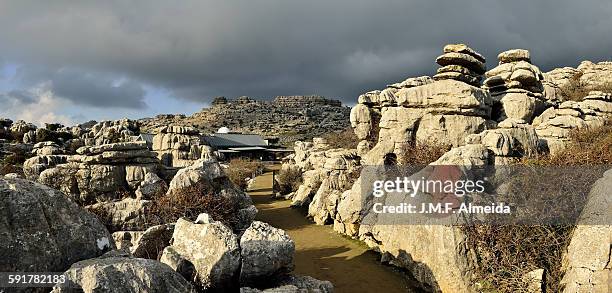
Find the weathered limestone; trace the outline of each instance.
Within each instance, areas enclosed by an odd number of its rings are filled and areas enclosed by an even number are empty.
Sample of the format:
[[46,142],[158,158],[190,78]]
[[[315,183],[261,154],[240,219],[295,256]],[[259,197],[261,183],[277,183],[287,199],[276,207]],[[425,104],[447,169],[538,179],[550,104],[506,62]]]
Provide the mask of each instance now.
[[529,51],[522,49],[514,49],[498,54],[499,66],[492,69],[485,74],[487,78],[484,82],[485,88],[489,89],[492,97],[495,102],[493,117],[496,121],[502,121],[507,118],[517,119],[521,119],[528,123],[530,123],[534,116],[542,112],[549,102],[545,100],[543,83],[544,77],[539,68],[531,64],[531,60]]
[[612,241],[612,216],[610,212],[612,208],[612,202],[608,196],[612,187],[612,170],[608,170],[593,186],[589,195],[588,201],[580,217],[579,224],[574,230],[571,240],[564,255],[563,266],[565,273],[562,283],[566,286],[564,292],[570,293],[579,292],[607,292],[612,281],[612,271],[610,266]]
[[[123,142],[129,142],[135,134],[139,132],[140,126],[137,121],[126,119],[111,121],[105,121],[97,123],[89,128],[89,131],[80,135],[84,140],[86,146],[93,146]],[[79,133],[83,131],[77,129],[81,127],[71,128],[73,133]]]
[[540,143],[543,148],[547,148],[553,154],[565,148],[570,139],[570,133],[572,130],[591,127],[597,127],[603,125],[605,121],[612,118],[612,94],[593,91],[580,102],[568,101],[564,102],[559,105],[558,109],[550,108],[534,119],[533,124],[540,139]]
[[184,167],[192,165],[194,162],[202,157],[204,147],[199,132],[195,128],[176,126],[166,126],[159,129],[157,133],[154,137],[152,147],[153,151],[157,152],[158,157],[165,166],[172,167]]
[[142,200],[131,198],[126,198],[121,200],[102,202],[84,207],[88,210],[93,212],[101,217],[105,220],[107,227],[111,227],[112,230],[141,230],[145,228],[147,224],[147,220],[146,216],[150,207],[153,203],[148,200]]
[[39,177],[40,173],[47,169],[54,167],[60,164],[64,164],[68,162],[68,156],[64,155],[40,155],[28,159],[24,162],[23,166],[23,170],[26,178],[30,180],[36,181]]
[[181,263],[189,262],[193,267],[193,275],[184,276],[189,280],[192,280],[203,289],[228,290],[236,286],[233,279],[240,267],[240,248],[238,242],[238,238],[233,234],[232,230],[219,222],[212,221],[208,223],[193,223],[184,219],[179,219],[175,226],[172,246],[166,247],[160,261],[168,265],[173,269],[181,271]]
[[36,143],[33,147],[32,153],[38,156],[53,155],[59,155],[64,154],[64,152],[60,147],[59,145],[54,142],[48,141],[44,142],[42,142]]
[[436,61],[439,65],[444,66],[437,70],[437,74],[433,76],[433,80],[440,80],[451,79],[463,82],[478,87],[482,79],[482,75],[486,69],[485,63],[486,61],[484,57],[466,45],[464,44],[449,44],[444,47],[444,54],[438,57]]
[[0,234],[0,271],[9,272],[51,272],[64,271],[74,262],[98,256],[115,247],[110,234],[98,219],[93,215],[83,210],[59,191],[50,188],[27,180],[0,177]]
[[130,292],[188,293],[195,292],[191,284],[180,275],[167,266],[154,260],[128,257],[108,256],[81,261],[71,266],[69,270],[64,273],[68,281],[61,285],[56,285],[52,292],[56,293],[67,292],[73,292],[76,290],[82,290],[79,292],[107,292],[111,293]]
[[294,293],[312,292],[313,293],[334,293],[334,288],[331,282],[318,280],[309,276],[293,275],[274,281],[272,288],[262,290],[246,287],[240,288],[240,293]]
[[125,142],[88,147],[84,147],[77,150],[78,155],[68,157],[69,164],[59,164],[54,168],[43,171],[38,179],[41,183],[58,188],[70,195],[79,202],[88,203],[118,199],[122,197],[121,191],[128,192],[134,192],[145,178],[146,174],[151,173],[157,174],[162,169],[154,153],[148,150],[145,142]]
[[295,251],[295,245],[293,241],[285,231],[273,227],[266,223],[258,221],[254,221],[241,237],[240,244],[242,263],[240,273],[240,281],[241,285],[256,284],[266,283],[270,278],[279,276],[290,273],[293,269],[293,255]]

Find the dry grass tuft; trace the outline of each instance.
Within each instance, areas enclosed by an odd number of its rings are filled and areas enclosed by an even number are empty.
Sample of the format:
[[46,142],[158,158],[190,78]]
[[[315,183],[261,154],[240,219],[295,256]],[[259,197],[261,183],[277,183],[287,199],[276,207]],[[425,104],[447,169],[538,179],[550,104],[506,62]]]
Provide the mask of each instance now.
[[411,165],[415,166],[420,165],[424,166],[429,164],[435,161],[452,148],[448,145],[443,145],[416,143],[412,142],[407,144],[406,144],[401,148],[401,152],[398,156],[398,164],[406,166]]
[[334,132],[323,135],[327,142],[330,146],[332,148],[356,149],[359,142],[359,140],[351,127],[349,127],[339,132]]
[[253,161],[239,158],[241,159],[234,159],[230,160],[229,164],[229,168],[225,170],[225,172],[229,179],[237,186],[243,190],[247,188],[248,183],[246,178],[254,178],[255,175],[263,169],[263,164],[258,161]]
[[278,182],[278,191],[282,194],[288,194],[297,191],[299,187],[303,181],[301,169],[297,167],[290,167],[288,168],[282,168],[276,178]]
[[187,188],[177,192],[155,198],[147,216],[148,218],[149,226],[175,222],[182,217],[194,221],[200,213],[208,213],[215,221],[219,221],[230,227],[234,227],[238,221],[237,217],[239,208],[237,201],[231,198],[224,197],[215,193],[209,188],[199,186],[197,187]]

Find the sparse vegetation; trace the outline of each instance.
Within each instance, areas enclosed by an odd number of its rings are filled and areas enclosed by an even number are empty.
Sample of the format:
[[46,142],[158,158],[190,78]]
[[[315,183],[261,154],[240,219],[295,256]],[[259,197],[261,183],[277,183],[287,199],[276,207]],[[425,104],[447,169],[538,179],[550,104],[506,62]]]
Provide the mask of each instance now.
[[303,180],[302,177],[302,173],[300,169],[296,167],[292,167],[286,168],[281,169],[277,177],[278,183],[278,191],[282,194],[288,194],[297,191],[298,187],[302,184]]
[[608,83],[600,85],[596,87],[592,87],[587,84],[581,80],[582,72],[574,76],[570,79],[568,83],[560,87],[561,93],[565,98],[566,100],[575,101],[582,101],[589,93],[591,91],[595,90],[605,92],[612,92],[612,83]]
[[[575,222],[588,198],[588,193],[593,183],[598,179],[612,161],[612,124],[606,123],[603,127],[592,129],[583,129],[572,132],[572,141],[566,149],[552,156],[541,156],[537,158],[525,159],[521,164],[531,168],[516,168],[523,174],[512,184],[517,192],[509,192],[515,197],[512,202],[525,202],[529,205],[548,212],[544,215],[538,215],[541,219],[542,225],[522,225],[518,224],[498,225],[467,225],[462,227],[467,236],[467,245],[477,251],[479,266],[475,272],[476,279],[483,287],[482,292],[524,292],[527,285],[521,276],[535,269],[545,269],[547,292],[561,292],[563,288],[560,282],[563,277],[562,264],[563,253],[570,241]],[[516,178],[521,174],[514,174],[512,178]],[[581,166],[586,168],[574,168]]]
[[427,165],[435,161],[451,149],[451,145],[444,145],[428,144],[416,143],[412,142],[407,144],[406,144],[401,148],[401,152],[398,156],[398,164],[406,166],[409,165],[417,166],[418,165]]
[[256,175],[263,170],[263,164],[258,161],[253,161],[245,159],[240,158],[230,160],[229,166],[225,171],[229,179],[236,185],[243,190],[247,188],[248,184],[247,179],[252,178]]
[[341,131],[328,133],[323,136],[326,140],[329,145],[333,148],[355,149],[358,145],[359,141],[352,128],[348,127]]
[[230,227],[234,227],[238,220],[236,217],[239,208],[237,201],[214,193],[212,189],[204,186],[198,186],[184,189],[178,192],[175,192],[155,198],[147,216],[148,218],[149,226],[159,224],[172,223],[182,217],[192,220],[196,220],[197,216],[202,213],[208,213],[214,220],[222,222]]

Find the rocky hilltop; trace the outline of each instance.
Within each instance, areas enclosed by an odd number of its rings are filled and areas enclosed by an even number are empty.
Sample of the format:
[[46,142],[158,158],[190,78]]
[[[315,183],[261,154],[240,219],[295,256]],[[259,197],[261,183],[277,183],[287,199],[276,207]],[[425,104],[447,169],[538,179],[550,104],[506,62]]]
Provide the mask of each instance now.
[[159,115],[153,118],[140,119],[143,131],[150,132],[159,127],[171,124],[194,127],[203,132],[215,132],[222,127],[227,127],[232,131],[278,137],[282,143],[291,143],[298,140],[311,139],[326,133],[343,130],[350,126],[348,119],[350,108],[342,106],[340,101],[317,96],[279,96],[271,101],[257,100],[247,97],[241,97],[234,99],[229,99],[222,97],[215,98],[210,108],[205,108],[191,116],[179,115]]

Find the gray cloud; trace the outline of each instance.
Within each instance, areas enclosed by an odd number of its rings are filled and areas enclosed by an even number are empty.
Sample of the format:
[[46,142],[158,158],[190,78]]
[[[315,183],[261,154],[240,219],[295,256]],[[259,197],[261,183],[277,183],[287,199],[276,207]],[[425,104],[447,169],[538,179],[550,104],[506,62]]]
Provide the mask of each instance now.
[[32,94],[26,91],[20,90],[13,90],[6,93],[0,93],[0,101],[3,101],[3,103],[11,103],[28,104],[32,104],[38,102],[38,98],[33,96]]
[[[53,80],[55,93],[78,103],[96,106],[143,107],[141,83],[171,90],[176,97],[204,102],[217,95],[235,96],[239,95],[268,96],[287,94],[321,94],[353,101],[359,93],[412,76],[434,73],[436,66],[434,60],[445,43],[465,42],[487,56],[489,67],[494,66],[497,53],[506,49],[521,47],[531,50],[534,62],[545,70],[560,66],[575,66],[580,60],[589,59],[596,61],[611,58],[609,50],[612,46],[609,30],[612,25],[612,3],[606,0],[480,1],[337,0],[285,1],[268,0],[204,1],[174,1],[154,0],[128,1],[41,1],[14,0],[0,3],[0,37],[3,41],[0,53],[6,60],[32,66],[51,68],[55,75],[39,79]],[[78,68],[84,72],[96,72],[91,76],[57,72],[56,68]],[[120,87],[113,86],[113,81],[122,77],[129,81]]]
[[146,107],[144,100],[145,92],[141,84],[124,78],[120,78],[116,75],[108,74],[102,74],[90,71],[69,68],[51,69],[38,66],[33,67],[23,66],[18,69],[14,80],[27,87],[33,87],[37,85],[43,84],[58,98],[62,98],[70,101],[76,105],[80,105],[97,107],[142,109]]

